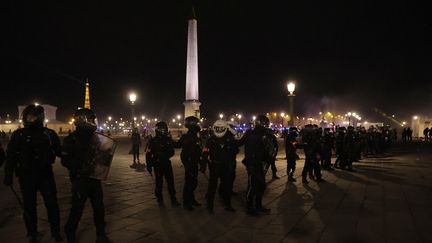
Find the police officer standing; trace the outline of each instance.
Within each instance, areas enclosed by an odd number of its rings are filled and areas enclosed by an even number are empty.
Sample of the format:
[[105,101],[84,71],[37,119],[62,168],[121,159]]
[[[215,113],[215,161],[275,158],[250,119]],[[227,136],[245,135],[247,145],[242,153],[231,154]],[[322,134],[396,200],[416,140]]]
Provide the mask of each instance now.
[[289,132],[286,136],[285,141],[285,148],[287,163],[287,169],[288,181],[296,182],[295,181],[294,174],[296,167],[296,161],[298,157],[298,155],[296,152],[297,149],[301,149],[302,148],[301,144],[298,143],[296,138],[298,137],[298,129],[295,127],[289,127]]
[[313,171],[317,183],[318,182],[325,182],[321,177],[321,173],[320,166],[318,162],[318,157],[320,150],[319,137],[317,132],[311,124],[307,124],[302,131],[302,145],[304,150],[305,156],[305,162],[304,167],[302,173],[302,182],[306,184],[308,183],[307,179],[307,175]]
[[353,171],[352,166],[352,164],[355,159],[355,131],[353,126],[349,126],[347,130],[347,132],[344,138],[344,153],[346,157],[344,161],[339,165],[341,165],[341,169],[346,170]]
[[158,202],[160,206],[163,206],[163,195],[162,190],[163,180],[164,176],[165,178],[170,196],[172,205],[176,206],[180,206],[176,198],[176,193],[174,183],[173,172],[170,159],[175,153],[175,143],[169,135],[167,123],[160,121],[155,126],[155,130],[156,136],[150,139],[148,145],[148,149],[146,155],[147,169],[151,174],[154,167],[155,178],[156,177],[155,189],[155,193]]
[[5,173],[4,184],[10,187],[13,183],[13,172],[18,177],[24,204],[24,219],[29,239],[29,242],[38,242],[37,217],[36,201],[37,191],[40,191],[45,203],[51,228],[51,235],[57,241],[61,241],[60,228],[60,219],[56,187],[52,165],[55,161],[56,156],[61,156],[61,151],[60,142],[56,132],[43,126],[45,118],[43,106],[29,105],[23,110],[22,117],[24,127],[13,132],[12,136],[7,148],[7,159],[5,167]]
[[183,208],[190,211],[193,210],[193,206],[200,206],[202,205],[195,200],[194,192],[198,184],[198,179],[197,181],[199,166],[201,166],[202,146],[202,142],[199,136],[200,129],[201,131],[200,122],[198,118],[193,116],[185,117],[185,126],[188,130],[186,134],[182,135],[179,141],[179,145],[182,149],[181,154],[181,160],[185,170],[185,180],[183,192]]
[[[220,190],[225,206],[225,211],[235,211],[231,204],[231,200],[234,178],[234,174],[236,163],[236,156],[239,151],[238,147],[239,143],[234,137],[236,131],[230,128],[227,122],[223,120],[217,120],[213,125],[213,134],[207,141],[204,150],[203,159],[208,165],[210,173],[209,179],[208,190],[206,195],[207,203],[207,208],[210,213],[213,214],[214,199],[218,183],[219,177],[221,181]],[[202,171],[206,168],[204,163]]]
[[331,161],[332,151],[334,144],[334,137],[332,133],[330,128],[324,128],[324,134],[321,138],[321,139],[322,159],[321,157],[322,165],[324,170],[334,170],[331,166]]
[[89,109],[85,108],[76,110],[74,115],[76,130],[64,139],[61,164],[69,170],[69,175],[72,185],[72,204],[67,222],[65,226],[65,232],[68,243],[75,243],[75,234],[87,200],[89,197],[93,210],[93,214],[97,237],[96,243],[111,242],[105,232],[105,213],[104,209],[102,185],[100,180],[92,177],[95,172],[94,156],[96,151],[92,143],[97,126],[95,113]]
[[262,198],[266,187],[264,165],[268,163],[268,160],[271,156],[273,152],[272,145],[269,139],[265,138],[268,136],[269,119],[265,115],[260,115],[256,117],[254,129],[248,130],[242,138],[242,143],[244,143],[245,149],[245,157],[242,162],[246,167],[248,175],[247,202],[247,213],[252,216],[257,215],[258,212],[268,212],[271,210],[266,208],[262,205]]
[[133,164],[129,167],[133,168],[137,168],[140,166],[139,149],[140,151],[141,142],[141,138],[137,128],[133,128],[133,131],[131,136],[132,148],[133,160]]
[[268,129],[268,138],[270,141],[272,145],[273,152],[271,156],[270,155],[269,160],[268,162],[271,168],[272,172],[272,179],[280,179],[279,175],[278,177],[277,174],[277,168],[275,163],[277,154],[278,152],[278,146],[277,139],[272,130],[270,129]]

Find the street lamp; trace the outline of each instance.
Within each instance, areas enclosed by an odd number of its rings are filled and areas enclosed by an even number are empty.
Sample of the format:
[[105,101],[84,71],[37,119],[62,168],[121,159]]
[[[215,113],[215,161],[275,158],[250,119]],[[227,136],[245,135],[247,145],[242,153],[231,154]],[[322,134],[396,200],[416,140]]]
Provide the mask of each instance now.
[[132,125],[131,129],[133,129],[135,126],[135,109],[134,105],[137,98],[137,95],[135,93],[131,92],[129,95],[129,100],[131,104],[131,115]]
[[224,116],[221,112],[219,115],[220,120],[221,118],[222,120]]
[[289,82],[287,85],[287,89],[289,93],[288,95],[289,99],[289,108],[290,121],[288,125],[293,126],[294,126],[294,118],[293,120],[294,114],[294,101],[295,93],[294,95],[295,87],[296,86],[294,82]]

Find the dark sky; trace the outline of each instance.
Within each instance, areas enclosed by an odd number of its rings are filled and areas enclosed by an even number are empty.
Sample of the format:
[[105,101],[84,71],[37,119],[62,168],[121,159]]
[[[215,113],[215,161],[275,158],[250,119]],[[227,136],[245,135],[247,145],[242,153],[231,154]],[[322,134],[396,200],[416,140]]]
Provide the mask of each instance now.
[[[200,98],[202,102],[202,114],[213,117],[220,112],[230,113],[252,113],[287,110],[288,104],[286,82],[290,78],[297,81],[296,111],[303,115],[315,114],[322,109],[344,112],[355,110],[371,116],[371,107],[377,107],[387,112],[410,116],[414,113],[428,112],[432,99],[431,65],[432,43],[430,14],[427,7],[413,1],[284,1],[284,5],[263,1],[252,5],[249,1],[209,1],[194,2],[198,19]],[[3,21],[6,25],[2,42],[3,63],[0,102],[0,116],[10,113],[15,116],[17,105],[37,101],[58,106],[60,119],[74,112],[75,107],[83,105],[84,81],[86,77],[90,78],[92,106],[100,116],[128,114],[127,92],[134,89],[138,94],[137,112],[166,118],[183,111],[186,58],[187,21],[191,11],[191,1],[116,1],[112,4],[96,1],[86,1],[82,4],[68,1],[9,1]]]

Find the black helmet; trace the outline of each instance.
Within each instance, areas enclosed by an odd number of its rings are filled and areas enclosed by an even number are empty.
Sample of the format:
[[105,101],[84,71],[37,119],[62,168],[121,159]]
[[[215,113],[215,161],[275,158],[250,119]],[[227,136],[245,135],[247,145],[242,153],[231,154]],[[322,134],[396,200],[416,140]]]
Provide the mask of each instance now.
[[255,127],[260,128],[268,128],[270,124],[270,122],[268,118],[264,115],[258,115],[255,121]]
[[199,131],[201,130],[200,125],[200,121],[197,117],[193,116],[190,116],[185,118],[185,127],[190,130],[194,130]]
[[97,128],[96,116],[93,110],[87,108],[83,108],[75,111],[74,116],[74,123],[78,130],[79,129],[87,130],[91,131],[95,131]]
[[162,121],[161,121],[157,123],[156,123],[155,127],[155,131],[156,135],[161,136],[167,136],[168,134],[168,127],[166,123]]
[[44,108],[41,106],[32,104],[30,105],[29,105],[23,110],[22,115],[22,120],[25,127],[42,126],[45,119],[45,115]]

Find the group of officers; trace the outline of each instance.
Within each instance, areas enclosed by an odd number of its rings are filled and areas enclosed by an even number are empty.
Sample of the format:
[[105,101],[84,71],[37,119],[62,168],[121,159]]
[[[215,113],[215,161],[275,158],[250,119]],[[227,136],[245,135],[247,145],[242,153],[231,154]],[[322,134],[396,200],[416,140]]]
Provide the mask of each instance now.
[[[236,175],[237,157],[241,146],[244,146],[244,156],[242,163],[246,167],[248,178],[248,184],[246,195],[247,214],[254,215],[271,210],[263,206],[262,199],[266,186],[266,174],[270,167],[273,174],[273,179],[278,179],[275,163],[279,148],[275,134],[269,127],[269,119],[263,115],[259,115],[256,119],[253,128],[249,129],[241,138],[237,138],[237,133],[233,123],[223,120],[217,120],[211,128],[211,136],[201,136],[200,120],[195,117],[186,117],[185,126],[188,130],[178,141],[174,141],[169,134],[167,123],[162,121],[156,124],[154,137],[150,139],[146,154],[147,170],[155,175],[155,194],[158,202],[162,207],[164,203],[162,190],[163,178],[166,180],[172,204],[176,206],[181,204],[176,200],[173,173],[170,159],[175,153],[175,148],[182,148],[180,157],[185,171],[185,181],[183,191],[183,207],[187,210],[191,210],[202,205],[195,198],[194,194],[198,181],[198,175],[200,171],[206,175],[208,182],[208,189],[205,197],[208,211],[213,215],[214,200],[217,190],[223,200],[226,211],[235,211],[231,203],[231,199],[234,194],[233,187]],[[371,127],[367,130],[363,127],[354,128],[353,126],[322,129],[316,125],[309,124],[299,130],[295,127],[289,128],[288,132],[284,134],[288,181],[295,182],[294,173],[296,169],[296,161],[300,158],[296,150],[303,149],[305,157],[305,162],[301,175],[302,183],[309,183],[308,178],[320,183],[325,182],[321,174],[321,169],[330,170],[339,169],[353,171],[352,164],[364,157],[373,156],[383,154],[394,138],[393,130],[388,127]],[[335,163],[330,162],[334,151],[336,155]],[[208,170],[210,175],[204,173]]]
[[[17,200],[23,210],[23,214],[29,242],[33,243],[40,242],[41,236],[38,231],[37,222],[37,191],[41,194],[47,210],[48,218],[52,238],[57,242],[63,241],[60,224],[60,217],[55,179],[52,166],[57,157],[61,157],[61,164],[68,169],[71,183],[72,200],[69,216],[64,228],[64,232],[68,243],[76,242],[75,235],[86,201],[90,199],[94,214],[94,223],[96,227],[96,243],[111,243],[105,232],[105,216],[101,181],[94,177],[96,168],[95,159],[97,147],[95,146],[96,128],[96,117],[93,111],[85,108],[76,110],[74,115],[76,130],[64,138],[62,145],[56,132],[44,126],[44,107],[36,105],[29,105],[23,110],[22,117],[24,127],[16,130],[12,134],[6,150],[4,184],[11,187],[14,193],[13,184],[14,176],[18,178],[19,185],[21,190],[22,200]],[[3,158],[3,150],[0,154],[0,159]]]
[[[190,211],[202,205],[195,198],[195,190],[198,184],[198,172],[204,173],[208,179],[208,189],[206,195],[206,204],[208,212],[213,214],[215,195],[217,191],[223,200],[225,210],[234,212],[231,202],[236,174],[237,158],[241,146],[244,146],[244,156],[242,163],[247,169],[248,183],[245,199],[248,215],[255,216],[261,213],[267,213],[271,210],[263,206],[262,200],[266,186],[266,172],[271,167],[274,179],[278,179],[275,163],[279,148],[275,133],[269,128],[270,122],[266,116],[260,114],[256,118],[253,128],[249,129],[241,138],[237,138],[234,124],[224,120],[217,120],[212,127],[212,134],[204,140],[200,135],[200,119],[192,116],[185,118],[186,131],[177,142],[171,138],[167,124],[162,121],[155,124],[155,136],[149,140],[146,155],[146,168],[155,178],[155,195],[160,206],[164,205],[162,189],[163,178],[166,182],[172,205],[181,206],[176,197],[171,159],[175,153],[175,148],[181,148],[180,158],[184,168],[185,178],[183,190],[183,209]],[[75,242],[75,234],[87,199],[90,199],[93,208],[97,237],[97,242],[111,242],[105,232],[104,206],[101,181],[93,176],[95,168],[93,140],[96,132],[96,114],[90,109],[78,109],[74,115],[76,130],[67,136],[61,145],[60,140],[54,131],[43,126],[44,116],[43,107],[29,104],[22,113],[24,127],[14,132],[7,147],[4,184],[12,187],[14,173],[18,178],[23,200],[24,218],[29,242],[39,242],[40,238],[37,229],[36,194],[39,190],[45,203],[51,228],[51,235],[57,241],[61,241],[59,208],[57,201],[55,180],[52,165],[57,157],[61,158],[62,165],[68,169],[71,182],[72,200],[70,212],[64,231],[68,242]],[[374,141],[378,141],[377,147],[381,148],[382,142],[387,143],[384,131],[373,128],[367,130],[341,127],[334,130],[327,128],[322,129],[315,125],[307,125],[299,131],[296,127],[291,127],[285,136],[285,146],[288,181],[295,182],[294,174],[298,158],[297,149],[304,149],[305,163],[301,175],[303,183],[308,183],[308,177],[318,183],[325,182],[322,178],[321,169],[332,170],[336,168],[352,170],[352,162],[360,159],[362,152],[365,156],[372,151],[371,146],[375,147]],[[335,149],[337,157],[335,164],[331,163],[332,149]]]

